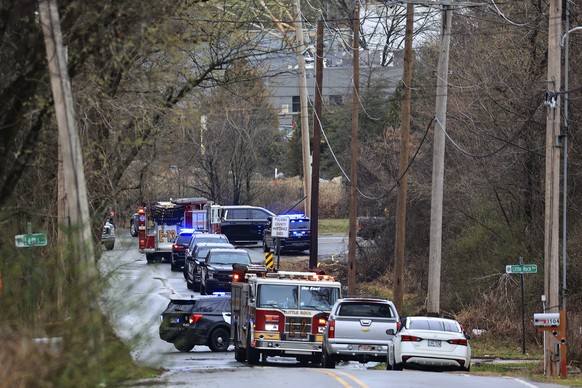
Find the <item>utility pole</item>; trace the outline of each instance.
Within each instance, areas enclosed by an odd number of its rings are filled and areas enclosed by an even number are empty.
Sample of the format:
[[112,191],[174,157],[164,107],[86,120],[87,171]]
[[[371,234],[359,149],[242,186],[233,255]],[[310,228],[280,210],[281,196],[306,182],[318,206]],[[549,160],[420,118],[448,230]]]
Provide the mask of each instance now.
[[348,253],[348,291],[349,295],[355,295],[356,283],[356,238],[357,226],[356,222],[358,201],[357,200],[357,173],[359,153],[359,55],[359,0],[356,0],[353,25],[353,92],[352,115],[351,144],[350,182],[349,199],[349,230]]
[[445,140],[448,81],[449,48],[452,23],[452,9],[450,5],[443,5],[441,32],[441,43],[437,71],[436,102],[436,122],[434,135],[432,181],[432,192],[430,234],[429,267],[427,313],[433,315],[440,315],[440,295],[442,232],[443,197],[444,175]]
[[407,4],[405,35],[404,64],[403,81],[403,93],[401,111],[402,116],[400,130],[400,138],[401,150],[399,172],[400,181],[398,182],[399,188],[397,200],[396,219],[395,255],[394,274],[394,281],[393,300],[398,311],[402,311],[403,306],[404,288],[404,264],[406,221],[406,213],[408,178],[409,148],[411,109],[412,57],[412,50],[414,15],[414,4]]
[[302,16],[300,4],[300,0],[296,0],[296,45],[299,74],[299,87],[301,111],[300,113],[301,117],[302,150],[304,193],[306,198],[304,206],[304,213],[310,218],[311,204],[311,168],[310,157],[311,155],[309,142],[310,140],[310,135],[308,119],[308,99],[306,82],[305,59],[303,55],[305,48],[303,37],[302,20]]
[[[39,0],[39,11],[45,43],[58,129],[59,157],[59,164],[62,160],[62,169],[58,175],[58,182],[64,184],[64,188],[59,188],[59,206],[61,202],[66,205],[66,210],[58,212],[69,217],[58,221],[74,232],[71,246],[74,250],[70,256],[79,259],[78,263],[80,276],[78,288],[82,291],[79,296],[80,310],[77,310],[82,325],[88,325],[92,323],[92,307],[95,301],[91,291],[92,287],[91,282],[96,275],[95,260],[92,243],[88,205],[81,146],[76,126],[74,107],[57,6],[55,0]],[[94,351],[97,342],[94,334],[89,336],[90,350]]]
[[[547,79],[548,89],[546,93],[546,152],[545,175],[545,213],[544,256],[544,290],[548,303],[548,312],[555,313],[559,311],[559,204],[560,182],[560,137],[561,133],[560,120],[561,62],[561,48],[560,44],[562,27],[562,0],[551,0],[549,10],[548,59]],[[559,371],[559,358],[555,347],[560,343],[554,336],[547,336],[545,347],[546,375],[557,376]],[[566,333],[560,333],[564,338]]]
[[309,268],[313,269],[317,268],[318,260],[318,228],[319,190],[320,154],[322,106],[323,60],[323,21],[321,18],[317,24],[317,35],[315,67],[316,72],[313,127],[313,150],[312,173],[311,196],[311,238]]

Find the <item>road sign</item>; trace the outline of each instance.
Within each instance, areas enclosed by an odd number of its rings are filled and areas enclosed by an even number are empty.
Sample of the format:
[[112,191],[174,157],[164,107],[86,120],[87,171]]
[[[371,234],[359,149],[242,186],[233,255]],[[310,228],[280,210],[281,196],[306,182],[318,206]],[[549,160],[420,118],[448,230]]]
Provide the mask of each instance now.
[[43,246],[47,246],[47,238],[46,234],[40,233],[34,233],[30,234],[16,235],[15,240],[16,247],[24,247]]
[[506,265],[506,273],[511,274],[522,274],[533,273],[537,273],[537,265],[533,264],[522,264],[520,265]]
[[273,217],[272,221],[271,232],[271,237],[276,237],[289,238],[289,217]]

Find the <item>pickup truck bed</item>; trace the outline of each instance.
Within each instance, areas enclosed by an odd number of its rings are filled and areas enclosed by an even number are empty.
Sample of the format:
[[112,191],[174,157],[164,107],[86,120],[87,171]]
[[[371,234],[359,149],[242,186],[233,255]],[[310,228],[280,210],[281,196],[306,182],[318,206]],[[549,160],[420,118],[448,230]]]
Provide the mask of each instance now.
[[324,334],[322,358],[322,366],[326,368],[334,368],[337,361],[358,361],[362,363],[373,361],[386,362],[388,346],[396,331],[399,317],[394,304],[390,301],[384,299],[368,298],[344,298],[337,301],[332,308]]

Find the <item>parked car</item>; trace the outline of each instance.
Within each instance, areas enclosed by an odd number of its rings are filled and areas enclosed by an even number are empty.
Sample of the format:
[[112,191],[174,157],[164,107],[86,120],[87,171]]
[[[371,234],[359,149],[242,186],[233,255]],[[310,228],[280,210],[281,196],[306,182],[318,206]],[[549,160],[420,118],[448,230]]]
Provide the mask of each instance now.
[[184,267],[184,274],[187,286],[187,288],[196,291],[200,291],[201,275],[201,269],[200,265],[205,259],[210,249],[219,248],[235,248],[235,246],[228,243],[213,242],[211,243],[199,243],[195,244],[193,254],[186,256]]
[[185,253],[186,256],[192,256],[195,247],[197,243],[213,242],[226,243],[230,243],[230,242],[227,236],[223,234],[209,233],[204,233],[196,232],[192,237],[188,246]]
[[362,363],[373,361],[385,362],[388,349],[388,345],[396,332],[399,316],[394,304],[389,300],[377,298],[350,297],[337,300],[332,308],[325,328],[322,349],[322,368],[334,368],[337,361],[358,361]]
[[200,264],[201,270],[201,275],[200,294],[204,295],[211,294],[216,291],[223,291],[230,292],[233,273],[233,264],[252,264],[249,253],[243,249],[232,249],[216,248],[208,251],[205,260]]
[[[280,243],[280,252],[299,251],[309,251],[311,244],[311,234],[310,219],[306,216],[302,214],[293,214],[291,215],[282,215],[276,217],[285,217],[289,218],[289,237],[283,238],[284,237],[278,238]],[[265,228],[263,238],[263,248],[264,252],[268,252],[272,250],[276,252],[277,246],[276,247],[277,238],[272,236],[272,217],[269,217],[269,221]]]
[[186,250],[189,246],[190,242],[193,237],[194,231],[192,228],[187,230],[183,229],[178,235],[172,246],[171,257],[170,264],[171,262],[171,271],[177,271],[181,270],[184,265],[185,261]]
[[102,231],[102,236],[101,241],[103,246],[108,250],[113,250],[115,243],[115,227],[113,219],[107,219],[104,224]]
[[130,219],[130,225],[129,229],[130,231],[130,235],[133,237],[138,237],[138,227],[139,215],[138,213],[134,213]]
[[433,369],[456,370],[469,371],[471,362],[471,349],[469,341],[470,337],[465,332],[463,327],[455,320],[435,317],[411,316],[402,320],[402,325],[394,337],[388,353],[387,369],[401,370],[405,368],[425,367]]
[[159,335],[162,340],[174,344],[175,348],[181,352],[189,352],[197,345],[206,345],[214,352],[226,352],[230,344],[230,316],[231,312],[230,295],[216,296],[199,296],[191,298],[177,299],[172,299],[160,317]]
[[231,206],[222,206],[220,212],[220,223],[221,233],[227,235],[230,243],[258,242],[262,242],[263,238],[263,231],[265,226],[268,222],[268,218],[276,215],[265,208],[252,206],[240,205],[233,205]]

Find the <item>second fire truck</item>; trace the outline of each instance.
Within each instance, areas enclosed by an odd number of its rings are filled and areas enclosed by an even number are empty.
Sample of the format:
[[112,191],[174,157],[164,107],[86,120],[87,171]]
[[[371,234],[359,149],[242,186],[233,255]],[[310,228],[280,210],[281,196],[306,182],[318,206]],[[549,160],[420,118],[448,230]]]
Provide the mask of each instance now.
[[246,362],[251,365],[257,364],[262,356],[264,361],[269,356],[293,357],[302,363],[311,362],[317,364],[321,362],[323,333],[331,307],[341,296],[341,284],[329,276],[310,272],[273,271],[261,266],[234,265],[231,295],[231,337],[235,346],[235,359],[240,362]]
[[172,246],[180,232],[185,229],[204,231],[212,231],[211,221],[215,218],[212,213],[213,207],[206,198],[184,198],[167,201],[158,201],[139,208],[138,213],[138,230],[139,252],[145,253],[148,264],[164,259],[169,260],[171,256]]

